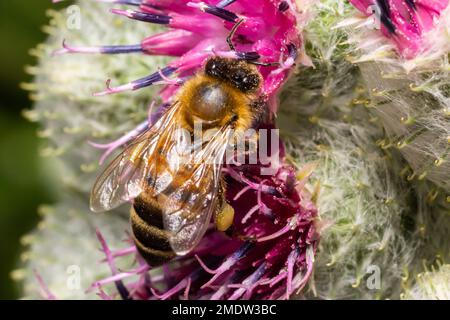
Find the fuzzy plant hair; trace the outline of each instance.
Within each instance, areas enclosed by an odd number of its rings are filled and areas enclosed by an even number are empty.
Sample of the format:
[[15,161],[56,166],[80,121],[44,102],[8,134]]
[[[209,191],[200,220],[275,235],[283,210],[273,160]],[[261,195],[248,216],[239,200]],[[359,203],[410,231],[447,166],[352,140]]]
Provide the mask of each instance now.
[[449,291],[450,293],[450,265],[446,264],[445,266],[441,264],[436,268],[423,272],[417,275],[417,280],[415,285],[407,290],[402,296],[403,299],[416,300],[449,300],[450,298]]
[[450,148],[450,123],[449,112],[450,108],[448,76],[448,53],[450,49],[448,34],[450,30],[450,8],[447,0],[402,2],[387,1],[388,12],[379,11],[380,18],[366,10],[370,4],[377,8],[376,1],[352,1],[361,12],[352,12],[350,17],[340,22],[339,27],[346,27],[349,59],[361,69],[365,86],[368,91],[368,101],[372,114],[383,126],[386,136],[378,142],[383,149],[399,151],[408,162],[409,168],[404,168],[409,180],[422,181],[430,181],[436,186],[430,190],[430,198],[433,202],[449,204],[450,184],[450,163],[448,159]]
[[[373,120],[382,127],[385,136],[376,141],[380,147],[393,155],[399,154],[407,161],[400,172],[415,190],[416,211],[414,217],[417,230],[418,247],[415,270],[422,270],[442,260],[447,262],[450,257],[450,249],[447,235],[450,227],[450,168],[448,159],[450,144],[448,139],[450,135],[448,67],[450,9],[447,0],[439,1],[418,0],[409,2],[392,0],[380,2],[351,0],[353,8],[349,8],[334,28],[343,30],[347,57],[361,71],[362,79],[361,84],[367,92],[367,106]],[[412,274],[413,283],[417,277]]]
[[[24,85],[31,90],[30,96],[35,101],[33,109],[25,112],[27,118],[40,124],[39,136],[45,138],[40,154],[54,163],[55,172],[62,190],[62,199],[55,205],[45,205],[40,211],[42,220],[35,232],[24,237],[23,242],[27,248],[22,257],[22,266],[13,273],[14,278],[24,280],[24,298],[42,298],[40,286],[36,286],[34,271],[38,272],[53,295],[61,299],[80,298],[96,298],[95,293],[85,293],[86,289],[95,281],[109,275],[108,267],[100,262],[105,256],[98,250],[99,244],[95,231],[99,228],[111,247],[120,247],[123,243],[128,224],[127,212],[118,211],[103,215],[92,214],[88,207],[88,194],[99,168],[98,161],[103,151],[92,147],[87,141],[112,140],[131,130],[147,117],[148,106],[158,90],[151,87],[145,92],[136,92],[132,97],[125,95],[106,96],[100,99],[92,96],[92,93],[103,89],[105,79],[112,77],[122,82],[137,78],[157,65],[163,65],[168,61],[159,57],[147,59],[134,55],[117,55],[112,58],[93,56],[53,56],[55,49],[59,48],[64,39],[69,37],[81,45],[96,43],[136,43],[150,31],[158,31],[157,27],[132,23],[117,16],[105,14],[104,4],[83,0],[78,4],[82,14],[81,29],[68,29],[66,23],[68,15],[66,11],[49,10],[50,24],[43,29],[49,34],[48,40],[30,52],[39,58],[39,65],[26,69],[35,76],[35,82]],[[79,266],[81,284],[72,290],[67,290],[66,282],[70,266]],[[116,26],[120,32],[110,32],[112,26]],[[130,263],[125,262],[122,268],[127,269]]]
[[[357,32],[346,26],[365,21],[353,6],[341,0],[308,1],[307,13],[314,17],[308,25],[304,24],[305,54],[302,61],[310,60],[315,67],[299,66],[280,94],[277,124],[286,147],[286,160],[300,168],[309,167],[312,174],[305,188],[318,208],[319,218],[316,225],[321,237],[314,260],[313,274],[300,298],[413,299],[448,297],[448,288],[436,285],[449,277],[447,265],[423,274],[423,260],[428,265],[435,262],[436,256],[444,260],[449,251],[448,192],[448,113],[445,71],[445,55],[436,55],[431,73],[427,73],[425,60],[400,60],[395,58],[395,43],[389,42],[384,46],[391,58],[368,59],[364,40],[371,43],[363,34],[364,28]],[[35,102],[33,108],[25,113],[28,119],[39,122],[41,128],[39,135],[45,139],[41,154],[53,162],[62,190],[59,202],[55,206],[43,205],[40,210],[42,220],[35,231],[22,239],[26,247],[19,267],[11,275],[23,285],[23,296],[29,298],[95,298],[95,292],[85,289],[110,275],[97,238],[114,250],[125,247],[128,218],[124,210],[102,215],[91,214],[87,206],[88,193],[95,179],[101,152],[86,142],[112,140],[133,129],[148,117],[148,105],[159,96],[153,87],[132,94],[110,95],[99,98],[91,96],[102,89],[105,79],[112,78],[119,83],[125,83],[169,62],[166,58],[132,55],[96,56],[51,55],[66,38],[80,45],[137,43],[151,32],[157,32],[160,28],[131,22],[105,12],[104,4],[91,1],[78,1],[83,18],[80,31],[68,29],[66,24],[67,12],[50,11],[50,23],[45,29],[49,35],[48,41],[31,52],[39,58],[38,66],[26,68],[36,77],[33,83],[24,85]],[[125,271],[133,267],[134,259],[126,252],[115,253],[124,257],[116,267]],[[109,287],[97,293],[102,297],[109,297],[116,288]],[[71,275],[78,272],[80,283],[70,283]]]
[[[335,1],[322,1],[315,18],[306,29],[307,52],[311,57],[315,68],[299,68],[297,75],[289,82],[281,96],[280,127],[288,146],[288,152],[295,161],[316,163],[311,187],[318,192],[318,206],[323,227],[321,242],[317,255],[313,280],[310,284],[310,296],[325,299],[353,299],[398,298],[409,266],[414,258],[416,247],[413,235],[415,231],[406,222],[414,209],[410,186],[398,174],[400,163],[398,159],[392,157],[375,143],[384,134],[374,122],[368,111],[364,89],[361,85],[361,75],[357,67],[346,60],[345,34],[340,30],[333,28],[345,15],[348,8],[337,6]],[[375,288],[369,284],[372,272],[381,271],[381,284]]]

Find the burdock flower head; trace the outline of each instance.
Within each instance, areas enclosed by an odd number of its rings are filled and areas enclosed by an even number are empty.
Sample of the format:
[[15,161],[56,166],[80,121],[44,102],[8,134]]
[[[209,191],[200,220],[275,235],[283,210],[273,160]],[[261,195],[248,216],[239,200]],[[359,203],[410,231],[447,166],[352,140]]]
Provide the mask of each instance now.
[[[259,150],[269,162],[260,160],[251,164],[233,162],[224,166],[222,170],[226,185],[226,199],[235,212],[232,227],[225,233],[217,231],[214,226],[209,227],[200,243],[186,255],[179,256],[157,268],[151,268],[141,257],[134,246],[116,251],[111,251],[99,231],[97,232],[113,276],[94,283],[90,289],[98,289],[99,295],[106,299],[112,298],[102,289],[107,283],[115,283],[119,293],[123,298],[144,299],[206,299],[287,299],[304,288],[311,274],[318,238],[315,222],[317,213],[310,195],[305,190],[304,186],[314,166],[307,166],[297,172],[286,160],[283,145],[279,140],[273,118],[277,108],[276,96],[282,84],[286,81],[296,62],[309,63],[303,52],[299,28],[302,17],[293,1],[268,0],[248,1],[231,0],[213,1],[198,1],[106,0],[102,2],[131,6],[129,10],[111,9],[111,13],[143,22],[166,26],[169,30],[148,37],[138,44],[80,47],[69,45],[67,41],[55,54],[80,53],[125,54],[132,53],[172,56],[176,58],[152,74],[126,84],[115,86],[108,80],[106,90],[94,94],[100,96],[145,88],[154,85],[163,85],[160,95],[161,105],[155,113],[151,106],[151,116],[133,131],[114,142],[106,145],[92,144],[106,150],[101,162],[113,151],[131,141],[164,114],[182,84],[201,69],[209,58],[216,56],[244,61],[256,65],[263,80],[258,94],[265,106],[266,121],[259,128],[265,138],[259,140]],[[136,254],[136,269],[120,273],[115,264],[117,258]],[[264,149],[261,144],[271,146]]]
[[[132,271],[118,272],[115,263],[116,258],[136,253],[134,246],[114,251],[110,250],[99,232],[98,235],[113,276],[94,282],[90,290],[98,289],[101,296],[107,299],[112,298],[102,290],[103,286],[114,282],[122,298],[145,299],[286,299],[299,292],[306,285],[313,270],[314,257],[318,241],[318,235],[314,223],[317,213],[312,201],[303,188],[311,168],[307,167],[299,172],[301,179],[297,180],[295,170],[281,163],[276,166],[276,174],[271,176],[261,175],[260,165],[238,167],[228,166],[224,169],[227,174],[227,200],[236,211],[232,229],[225,234],[216,230],[212,225],[198,246],[187,255],[178,257],[158,268],[150,268],[138,254],[136,258],[138,265]],[[127,285],[122,284],[123,279],[130,281]]]

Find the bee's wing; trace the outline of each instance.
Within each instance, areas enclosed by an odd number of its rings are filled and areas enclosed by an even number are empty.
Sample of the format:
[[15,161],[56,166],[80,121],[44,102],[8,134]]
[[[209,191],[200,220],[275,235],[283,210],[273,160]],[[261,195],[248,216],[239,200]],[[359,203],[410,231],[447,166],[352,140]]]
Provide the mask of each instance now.
[[223,158],[232,134],[231,130],[227,125],[213,133],[209,132],[207,141],[197,141],[187,143],[179,133],[178,129],[183,129],[176,122],[176,113],[179,108],[175,105],[151,128],[140,136],[118,156],[100,176],[94,186],[91,193],[91,210],[96,211],[103,211],[112,209],[125,202],[134,199],[144,190],[157,201],[162,211],[164,227],[169,233],[169,240],[173,251],[180,255],[189,252],[202,238],[210,222],[212,214],[219,204],[218,194]]
[[175,103],[152,127],[148,129],[139,136],[118,156],[117,156],[98,178],[91,191],[90,206],[92,211],[98,212],[110,210],[138,196],[146,187],[148,177],[154,172],[158,170],[158,166],[162,164],[153,158],[157,149],[163,148],[168,149],[168,146],[161,145],[167,143],[178,127],[174,118],[179,105]]
[[219,130],[205,143],[198,144],[194,143],[191,152],[190,163],[186,163],[179,167],[176,178],[178,182],[176,187],[168,189],[164,191],[164,200],[160,199],[163,213],[164,228],[170,232],[169,240],[173,251],[180,255],[186,254],[197,245],[203,236],[210,222],[213,213],[221,203],[218,193],[221,176],[221,170],[223,162],[224,154],[232,136],[231,130],[226,126]]

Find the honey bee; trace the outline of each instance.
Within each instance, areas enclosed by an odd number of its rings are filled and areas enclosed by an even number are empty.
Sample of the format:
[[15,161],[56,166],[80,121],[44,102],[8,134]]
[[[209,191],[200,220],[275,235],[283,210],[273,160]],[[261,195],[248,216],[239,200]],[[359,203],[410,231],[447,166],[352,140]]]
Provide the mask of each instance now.
[[[132,201],[130,219],[133,239],[140,255],[152,266],[157,266],[177,256],[186,254],[194,248],[202,238],[214,215],[217,229],[224,231],[232,224],[234,211],[224,198],[224,184],[221,173],[226,148],[234,138],[235,134],[250,129],[261,115],[262,105],[261,100],[257,95],[262,81],[262,77],[255,65],[243,60],[218,57],[212,57],[207,60],[203,70],[184,83],[177,94],[172,105],[155,124],[140,135],[114,160],[99,177],[92,189],[90,204],[92,210],[96,212],[110,210],[128,201]],[[203,133],[212,132],[207,140],[200,143],[188,144],[180,143],[179,128],[192,137],[196,123],[201,123]]]
[[[90,203],[92,211],[103,211],[112,209],[127,201],[133,201],[130,216],[132,231],[135,244],[140,254],[150,265],[155,266],[165,262],[178,255],[186,254],[199,243],[207,228],[213,214],[216,218],[216,225],[219,230],[225,231],[232,223],[233,210],[224,200],[224,187],[221,176],[221,170],[226,148],[233,139],[233,135],[251,128],[261,109],[261,104],[256,97],[262,78],[255,66],[241,60],[213,57],[207,61],[203,72],[197,74],[182,86],[172,105],[154,125],[134,140],[107,168],[97,180],[92,190]],[[203,131],[215,132],[206,142],[202,140],[201,146],[191,145],[180,148],[178,129],[183,129],[193,136],[195,123],[200,123]]]

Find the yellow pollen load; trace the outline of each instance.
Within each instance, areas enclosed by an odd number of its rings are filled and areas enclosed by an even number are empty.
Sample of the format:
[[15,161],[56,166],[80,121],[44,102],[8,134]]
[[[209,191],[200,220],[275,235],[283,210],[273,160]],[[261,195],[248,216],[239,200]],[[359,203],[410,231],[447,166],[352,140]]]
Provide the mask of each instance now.
[[222,232],[227,230],[233,223],[234,217],[234,210],[232,206],[227,203],[224,206],[223,210],[218,213],[215,220],[217,230],[222,231]]

